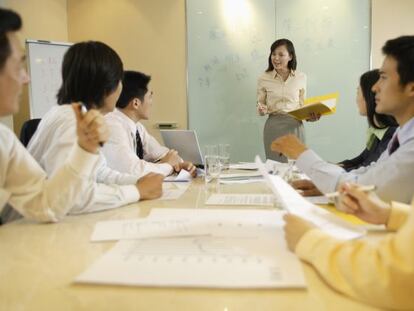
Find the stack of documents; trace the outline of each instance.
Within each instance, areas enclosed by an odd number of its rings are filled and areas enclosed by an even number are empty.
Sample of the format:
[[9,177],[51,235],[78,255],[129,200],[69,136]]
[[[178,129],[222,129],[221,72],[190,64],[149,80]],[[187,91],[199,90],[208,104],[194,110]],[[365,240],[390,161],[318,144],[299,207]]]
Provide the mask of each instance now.
[[245,170],[256,170],[258,169],[256,163],[252,162],[238,162],[240,163],[230,164],[230,169]]
[[262,175],[258,172],[245,172],[243,173],[221,173],[220,176],[220,183],[226,184],[241,183],[251,183],[264,181]]
[[92,236],[93,241],[121,239],[112,249],[101,257],[76,279],[77,282],[86,283],[127,285],[132,286],[158,286],[230,288],[302,288],[306,286],[301,264],[295,255],[288,250],[283,236],[282,219],[283,214],[279,211],[247,210],[202,210],[180,209],[159,209],[153,211],[147,219],[115,221],[98,223]]
[[[153,209],[147,218],[103,222],[97,223],[91,238],[93,242],[119,240],[116,245],[76,278],[76,282],[87,283],[127,285],[134,286],[212,287],[217,288],[302,288],[306,286],[301,264],[294,253],[290,252],[286,245],[283,229],[283,216],[285,211],[276,210],[242,209],[164,209]],[[225,205],[235,204],[240,205],[256,204],[261,205],[279,203],[285,210],[298,215],[314,223],[329,234],[342,239],[352,239],[362,236],[365,231],[346,223],[335,215],[314,205],[302,197],[288,184],[278,176],[269,174],[263,163],[257,158],[256,163],[274,195],[248,194],[228,194],[211,196],[206,204]],[[247,173],[247,178],[257,178],[257,172]]]

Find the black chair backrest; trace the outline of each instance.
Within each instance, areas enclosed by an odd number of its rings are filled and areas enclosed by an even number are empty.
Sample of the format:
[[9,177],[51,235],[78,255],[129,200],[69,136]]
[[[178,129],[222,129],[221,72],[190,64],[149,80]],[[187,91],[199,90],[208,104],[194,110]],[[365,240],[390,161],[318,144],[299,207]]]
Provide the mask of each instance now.
[[31,138],[37,129],[38,126],[41,120],[42,119],[32,119],[25,122],[22,127],[20,135],[20,140],[26,148]]

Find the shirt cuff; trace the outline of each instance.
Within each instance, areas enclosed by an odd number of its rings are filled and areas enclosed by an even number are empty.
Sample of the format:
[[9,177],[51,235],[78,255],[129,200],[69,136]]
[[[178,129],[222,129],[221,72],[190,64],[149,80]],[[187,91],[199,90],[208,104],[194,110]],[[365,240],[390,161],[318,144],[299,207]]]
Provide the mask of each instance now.
[[335,239],[319,229],[315,228],[305,233],[299,241],[295,248],[295,252],[299,258],[310,263],[311,263],[315,260],[318,260],[319,255],[317,249],[318,251],[318,244],[323,240],[331,239],[335,241]]
[[160,170],[164,176],[167,176],[173,173],[174,171],[173,167],[170,164],[166,163],[161,163],[159,164],[158,165],[158,166]]
[[337,186],[338,182],[340,176],[344,170],[338,166],[333,164],[328,163],[321,158],[312,150],[308,149],[301,154],[297,159],[295,165],[311,179],[320,191],[326,193],[335,191]]
[[137,187],[134,185],[121,185],[123,186],[119,186],[122,193],[125,200],[125,204],[135,203],[140,200],[140,194]]
[[395,231],[400,228],[404,224],[407,219],[412,208],[410,205],[407,205],[402,203],[396,202],[392,202],[391,205],[391,209],[389,218],[387,224],[387,228],[390,230]]
[[296,166],[303,171],[311,169],[310,168],[312,163],[313,163],[320,158],[310,149],[306,149],[302,154],[300,154],[295,163]]
[[86,151],[79,146],[78,143],[75,143],[70,152],[67,162],[72,169],[79,175],[82,177],[89,177],[93,171],[95,169],[99,159],[99,154],[94,154]]

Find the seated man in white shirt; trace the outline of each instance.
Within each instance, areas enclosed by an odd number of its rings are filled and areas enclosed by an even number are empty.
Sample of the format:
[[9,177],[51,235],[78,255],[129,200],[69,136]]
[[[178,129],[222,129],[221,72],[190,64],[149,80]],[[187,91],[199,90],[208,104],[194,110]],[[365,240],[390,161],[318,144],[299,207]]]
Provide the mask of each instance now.
[[[64,57],[62,67],[62,83],[57,96],[58,104],[45,114],[29,144],[28,150],[46,171],[48,175],[54,174],[56,170],[65,160],[75,139],[75,119],[68,103],[75,101],[83,102],[88,109],[95,108],[103,114],[113,111],[122,88],[123,64],[117,53],[113,49],[101,42],[88,41],[74,44],[69,48]],[[71,209],[69,213],[81,213],[98,211],[118,207],[145,199],[151,199],[159,197],[162,192],[162,185],[163,175],[150,173],[139,180],[136,175],[124,174],[109,168],[106,164],[104,156],[100,154],[99,165],[95,178],[96,182],[93,186],[96,190],[94,196],[85,196]]]
[[[288,135],[275,140],[272,144],[272,150],[285,154],[288,158],[297,159],[296,165],[311,178],[314,185],[324,193],[334,191],[342,182],[350,182],[367,185],[371,184],[376,186],[379,197],[385,201],[397,200],[409,204],[414,194],[413,184],[414,165],[414,36],[406,36],[387,41],[382,50],[386,56],[380,71],[380,78],[372,88],[375,95],[377,113],[392,115],[397,121],[399,126],[389,144],[387,150],[385,150],[377,161],[368,166],[347,172],[342,168],[336,165],[328,163],[320,158],[316,153],[306,147],[294,135]],[[307,183],[308,188],[313,185]]]
[[[0,213],[6,206],[11,207],[27,218],[44,222],[54,222],[60,220],[78,201],[94,192],[92,178],[95,174],[98,158],[99,142],[105,142],[109,134],[102,115],[96,110],[90,110],[85,115],[81,114],[79,104],[68,105],[70,113],[75,120],[75,130],[73,140],[65,160],[61,162],[54,174],[48,179],[46,174],[38,164],[31,156],[13,133],[5,125],[0,124]],[[10,116],[18,111],[20,96],[23,85],[29,82],[24,62],[25,58],[17,33],[20,29],[22,24],[20,16],[15,12],[0,8],[0,117]]]
[[196,174],[196,168],[192,163],[182,161],[175,150],[170,150],[159,143],[154,137],[149,134],[145,128],[139,121],[142,120],[148,120],[152,101],[153,92],[148,87],[151,77],[142,73],[134,71],[125,71],[123,81],[123,89],[116,105],[117,108],[112,112],[107,114],[105,118],[111,131],[110,137],[107,143],[102,150],[110,167],[121,172],[129,173],[141,176],[151,172],[155,172],[167,176],[182,169],[187,170],[194,178]]

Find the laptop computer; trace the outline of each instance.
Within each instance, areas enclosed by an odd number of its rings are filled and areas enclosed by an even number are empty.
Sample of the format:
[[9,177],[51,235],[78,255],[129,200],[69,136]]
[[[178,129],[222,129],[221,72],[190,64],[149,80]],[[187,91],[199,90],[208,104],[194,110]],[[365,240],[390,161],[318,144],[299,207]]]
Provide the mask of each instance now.
[[175,149],[183,160],[191,162],[197,166],[203,166],[204,163],[203,158],[195,130],[160,130],[161,135],[165,146],[170,149]]

